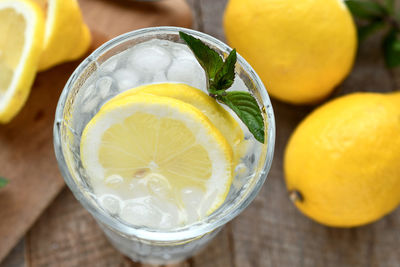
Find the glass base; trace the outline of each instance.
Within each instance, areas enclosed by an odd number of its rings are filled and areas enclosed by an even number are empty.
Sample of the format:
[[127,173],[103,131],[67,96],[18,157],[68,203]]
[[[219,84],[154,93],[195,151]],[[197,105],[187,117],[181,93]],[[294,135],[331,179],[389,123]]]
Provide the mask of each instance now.
[[202,236],[189,240],[176,242],[176,243],[171,242],[165,243],[140,240],[132,236],[123,236],[119,233],[114,232],[113,230],[104,225],[99,222],[97,222],[105,234],[107,238],[114,247],[123,254],[136,262],[159,265],[168,264],[172,264],[180,262],[192,256],[202,250],[219,232],[221,228],[215,230]]

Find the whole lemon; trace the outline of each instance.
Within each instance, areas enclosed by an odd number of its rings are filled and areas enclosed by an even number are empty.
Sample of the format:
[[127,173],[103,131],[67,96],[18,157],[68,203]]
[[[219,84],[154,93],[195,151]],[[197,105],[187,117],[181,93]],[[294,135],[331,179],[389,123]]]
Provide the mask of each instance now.
[[400,93],[385,94],[373,93],[356,93],[333,100],[320,107],[310,114],[297,128],[291,137],[285,151],[284,168],[287,187],[297,207],[305,214],[319,222],[330,226],[345,227],[357,226],[377,220],[397,207],[400,201]]
[[224,28],[228,43],[238,51],[255,69],[262,79],[271,95],[281,100],[297,104],[304,104],[318,101],[329,95],[336,85],[340,83],[350,71],[354,60],[357,44],[356,29],[350,13],[342,0],[230,0],[225,11],[224,20]]
[[77,0],[54,0],[40,1],[36,0],[41,6],[46,15],[45,35],[43,51],[39,63],[39,71],[44,71],[58,64],[80,58],[87,52],[91,43],[91,36],[90,31],[83,19],[79,4]]

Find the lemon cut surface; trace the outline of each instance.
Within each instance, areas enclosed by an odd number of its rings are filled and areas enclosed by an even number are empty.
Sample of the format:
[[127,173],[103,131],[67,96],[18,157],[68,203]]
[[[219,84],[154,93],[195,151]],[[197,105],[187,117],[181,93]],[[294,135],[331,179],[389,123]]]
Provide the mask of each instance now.
[[17,0],[19,1],[0,1],[0,123],[7,123],[17,114],[24,104],[29,94],[36,72],[39,59],[41,54],[44,31],[44,17],[42,12],[38,6],[28,1]]
[[232,149],[226,140],[219,131],[202,112],[191,105],[172,98],[150,95],[139,94],[112,101],[103,107],[87,125],[82,135],[81,144],[81,159],[86,170],[91,179],[105,180],[109,177],[122,177],[127,187],[135,179],[140,179],[147,176],[161,177],[168,183],[169,193],[169,198],[176,202],[178,206],[184,205],[178,199],[174,199],[184,188],[193,187],[200,188],[207,196],[214,195],[213,200],[208,211],[210,213],[221,205],[225,199],[232,181]]

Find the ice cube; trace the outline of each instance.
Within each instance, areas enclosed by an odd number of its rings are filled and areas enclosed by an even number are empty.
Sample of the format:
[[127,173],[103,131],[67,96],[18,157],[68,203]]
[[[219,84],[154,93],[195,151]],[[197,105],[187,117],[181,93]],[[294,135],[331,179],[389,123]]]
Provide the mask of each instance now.
[[204,71],[199,64],[195,61],[187,59],[180,59],[178,60],[174,60],[169,69],[167,75],[168,80],[174,82],[182,82],[199,89],[205,90],[206,84],[206,77]]
[[167,199],[172,192],[171,191],[171,186],[169,182],[163,175],[155,173],[151,173],[147,175],[146,176],[143,180],[146,183],[149,193],[160,198],[164,200],[168,200]]
[[167,82],[168,80],[166,76],[164,71],[160,71],[162,72],[157,72],[153,77],[152,82],[155,83]]
[[167,214],[163,214],[162,218],[159,224],[159,228],[162,229],[169,229],[178,226],[177,217],[175,217],[171,215],[166,213]]
[[103,99],[107,97],[107,96],[110,92],[113,81],[112,77],[106,76],[101,78],[96,82],[96,88],[98,93]]
[[186,213],[186,223],[192,223],[200,219],[200,208],[201,208],[200,204],[203,200],[204,196],[204,192],[198,188],[192,187],[188,187],[181,190],[181,197],[183,202],[185,206],[184,208]]
[[183,222],[182,219],[179,214],[178,207],[174,204],[168,201],[156,197],[152,197],[152,203],[151,201],[152,208],[156,208],[160,211],[162,215],[161,220],[159,223],[159,227],[165,229],[175,227],[179,225],[179,222]]
[[248,167],[243,163],[239,163],[235,168],[234,172],[235,174],[240,176],[240,177],[244,176],[248,174]]
[[90,84],[89,86],[84,89],[83,97],[82,98],[82,102],[86,101],[87,99],[88,101],[89,96],[94,93],[95,89],[95,85],[94,84]]
[[121,91],[133,88],[137,86],[139,82],[140,78],[140,74],[137,73],[137,71],[130,69],[124,68],[126,69],[120,69],[114,72],[114,78],[117,82],[118,83],[119,91]]
[[115,188],[116,188],[120,187],[123,183],[124,182],[124,178],[122,176],[115,174],[108,176],[105,180],[105,184],[108,186]]
[[115,215],[119,213],[121,208],[122,200],[118,197],[114,195],[108,194],[107,194],[100,197],[100,202],[104,209],[112,215]]
[[93,96],[95,97],[91,98],[84,102],[82,108],[82,112],[90,114],[94,114],[97,113],[101,99],[99,96]]
[[116,68],[118,64],[119,59],[120,61],[120,57],[119,55],[115,55],[110,58],[101,65],[100,71],[109,72],[113,72]]
[[162,218],[161,212],[156,208],[152,207],[151,202],[151,197],[144,197],[142,198],[138,198],[125,201],[124,206],[122,210],[120,215],[122,219],[132,224],[137,225],[158,228]]
[[147,196],[149,195],[148,189],[147,185],[141,182],[142,179],[132,179],[132,180],[129,185],[130,197],[135,198]]
[[195,222],[199,220],[200,219],[201,219],[199,215],[199,213],[197,209],[185,209],[186,213],[186,219],[185,223],[188,224],[194,223]]
[[171,56],[169,52],[158,44],[153,45],[149,44],[142,44],[134,48],[131,53],[128,60],[130,65],[134,68],[143,72],[152,73],[156,73],[165,70],[170,65],[171,61]]
[[182,200],[185,205],[185,207],[190,208],[190,209],[197,208],[202,201],[204,197],[204,193],[201,189],[194,187],[186,187],[181,190],[181,196]]
[[171,47],[172,55],[173,53],[174,58],[179,59],[186,59],[194,61],[197,59],[195,57],[189,48],[185,45],[179,44],[175,44],[175,45]]
[[246,85],[241,78],[237,75],[235,75],[234,83],[232,85],[230,89],[231,90],[240,91],[244,91],[248,92],[248,89]]
[[217,191],[215,190],[211,192],[205,197],[205,198],[200,205],[200,212],[199,212],[200,217],[203,217],[207,215],[208,211],[212,208],[217,195]]

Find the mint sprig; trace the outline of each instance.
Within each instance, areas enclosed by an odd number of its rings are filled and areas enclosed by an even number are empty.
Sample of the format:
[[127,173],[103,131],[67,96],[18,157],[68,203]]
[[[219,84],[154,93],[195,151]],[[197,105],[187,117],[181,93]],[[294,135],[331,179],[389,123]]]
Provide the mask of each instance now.
[[179,32],[180,37],[187,44],[206,73],[207,83],[207,89],[210,96],[223,103],[232,109],[248,128],[258,142],[264,143],[264,122],[261,111],[255,98],[250,93],[241,91],[227,91],[233,84],[235,77],[235,66],[237,58],[236,51],[234,48],[224,61],[219,54],[205,44],[200,40],[183,32]]
[[0,177],[0,188],[1,188],[8,184],[8,180],[2,177]]
[[382,41],[382,49],[386,64],[390,68],[400,66],[400,10],[396,10],[394,0],[385,0],[383,3],[370,0],[346,0],[345,2],[352,15],[359,20],[358,33],[358,38],[360,42],[366,39],[366,38],[379,30],[385,30],[386,32],[385,36]]

